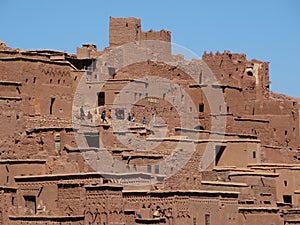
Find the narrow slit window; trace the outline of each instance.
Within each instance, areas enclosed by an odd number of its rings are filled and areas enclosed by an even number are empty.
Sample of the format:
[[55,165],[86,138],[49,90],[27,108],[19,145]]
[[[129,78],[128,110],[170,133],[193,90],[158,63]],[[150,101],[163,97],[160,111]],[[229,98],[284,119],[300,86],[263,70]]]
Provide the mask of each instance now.
[[53,107],[55,100],[55,98],[51,98],[50,103],[50,115],[52,115],[53,111]]

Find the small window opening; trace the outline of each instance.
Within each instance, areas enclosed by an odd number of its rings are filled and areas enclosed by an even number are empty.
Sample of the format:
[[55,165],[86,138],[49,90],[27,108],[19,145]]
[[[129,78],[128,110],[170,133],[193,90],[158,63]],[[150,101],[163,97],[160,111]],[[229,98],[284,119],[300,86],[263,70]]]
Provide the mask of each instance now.
[[21,94],[20,88],[18,87],[17,86],[16,90],[18,94]]
[[147,172],[149,173],[153,172],[152,171],[151,165],[147,165]]
[[202,70],[199,76],[199,84],[202,84]]
[[61,143],[60,134],[55,134],[55,149],[56,151],[60,151],[61,145]]
[[159,165],[155,165],[155,174],[159,174]]
[[284,180],[284,185],[286,188],[288,184],[287,180]]
[[253,75],[252,71],[248,71],[247,74],[249,76],[253,76]]
[[257,152],[253,151],[253,159],[256,159],[256,153]]

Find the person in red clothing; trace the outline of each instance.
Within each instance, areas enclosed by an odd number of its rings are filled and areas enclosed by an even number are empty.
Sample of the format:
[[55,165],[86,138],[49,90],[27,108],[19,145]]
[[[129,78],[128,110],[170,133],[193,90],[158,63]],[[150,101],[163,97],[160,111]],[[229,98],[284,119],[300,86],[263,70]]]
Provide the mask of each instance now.
[[91,113],[89,112],[91,111],[88,111],[87,118],[88,121],[91,122],[92,122],[92,117],[93,117]]

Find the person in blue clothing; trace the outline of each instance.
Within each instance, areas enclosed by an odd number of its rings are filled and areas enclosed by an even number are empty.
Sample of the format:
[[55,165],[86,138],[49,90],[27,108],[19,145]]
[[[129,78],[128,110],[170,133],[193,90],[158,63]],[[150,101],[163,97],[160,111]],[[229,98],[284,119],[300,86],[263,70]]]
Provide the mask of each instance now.
[[106,112],[107,111],[103,110],[101,116],[102,122],[107,122],[106,116]]
[[147,121],[145,117],[144,116],[142,122],[144,126],[147,124]]

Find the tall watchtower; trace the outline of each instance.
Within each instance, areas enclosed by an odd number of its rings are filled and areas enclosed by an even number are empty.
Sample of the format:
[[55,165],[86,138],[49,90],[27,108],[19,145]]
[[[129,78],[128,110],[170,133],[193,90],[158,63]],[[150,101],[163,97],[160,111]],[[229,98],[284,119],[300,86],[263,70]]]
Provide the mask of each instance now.
[[140,19],[134,18],[133,17],[129,18],[116,18],[110,17],[109,41],[110,47],[113,47],[122,45],[126,43],[137,41],[140,41],[141,33],[141,23]]

